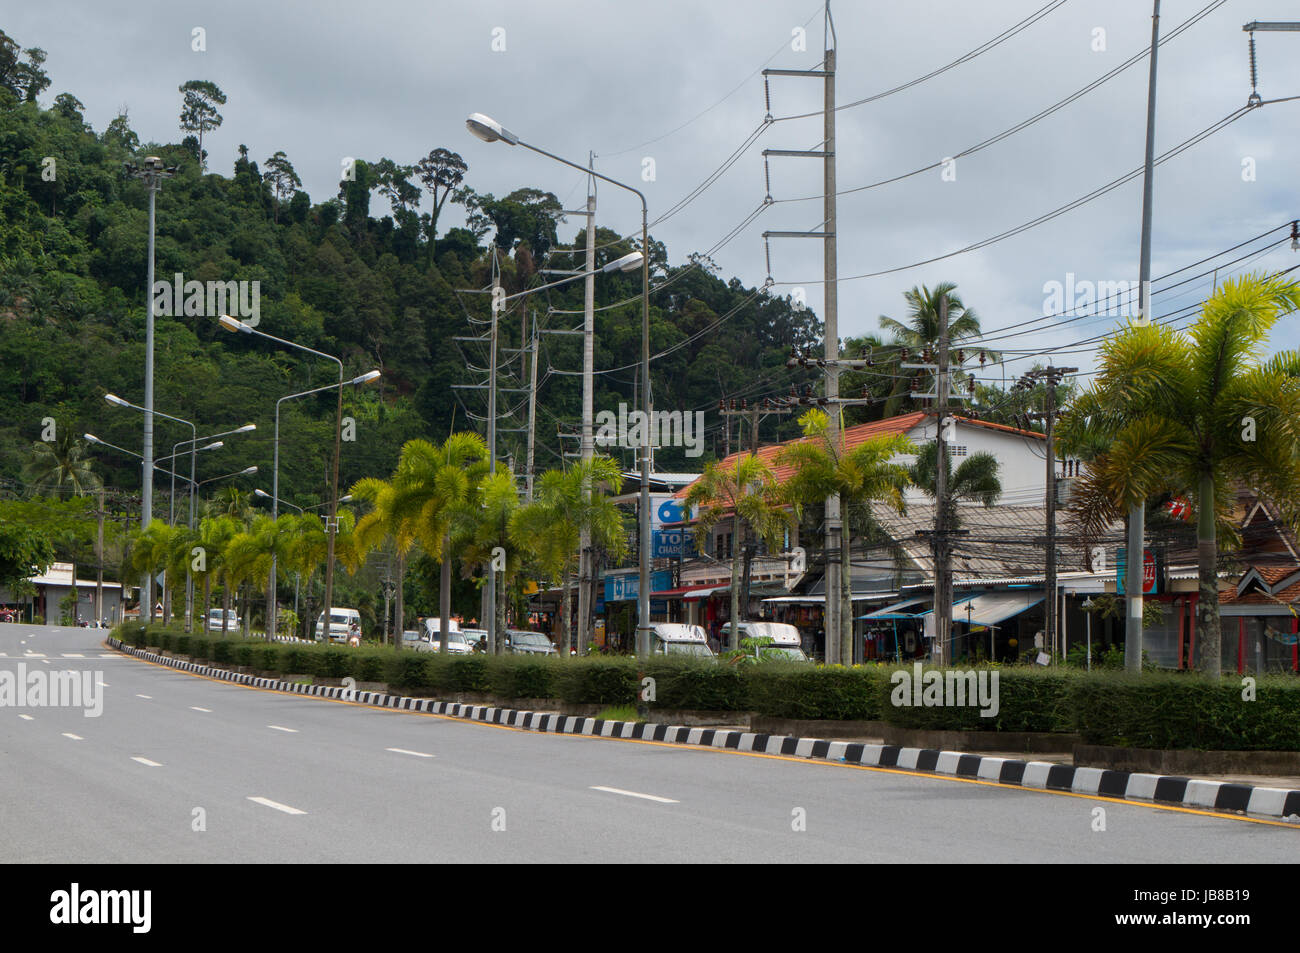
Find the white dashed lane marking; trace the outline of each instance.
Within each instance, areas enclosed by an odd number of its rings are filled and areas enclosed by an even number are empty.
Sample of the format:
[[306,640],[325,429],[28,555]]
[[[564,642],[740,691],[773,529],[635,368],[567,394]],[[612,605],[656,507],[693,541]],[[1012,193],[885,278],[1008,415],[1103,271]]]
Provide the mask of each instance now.
[[408,755],[423,758],[433,758],[434,755],[406,749],[396,748],[391,747],[385,749],[386,751]]
[[155,767],[160,767],[162,765],[149,759],[133,755],[132,760],[146,766]]
[[591,786],[591,789],[608,793],[644,799],[662,803],[681,803],[674,799],[609,787],[603,786]]
[[254,802],[291,815],[305,815],[307,812],[286,805],[263,797],[259,797],[249,796],[247,799]]

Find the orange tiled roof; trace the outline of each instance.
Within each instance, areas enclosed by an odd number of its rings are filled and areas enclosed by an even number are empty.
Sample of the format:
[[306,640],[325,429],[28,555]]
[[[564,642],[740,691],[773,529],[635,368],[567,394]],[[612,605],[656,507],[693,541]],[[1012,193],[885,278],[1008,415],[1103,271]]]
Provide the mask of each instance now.
[[[928,415],[924,412],[915,412],[878,421],[866,423],[847,428],[842,432],[845,452],[851,450],[873,438],[883,435],[895,435],[907,433]],[[776,457],[784,446],[807,441],[808,437],[800,437],[782,443],[763,446],[758,449],[756,457],[770,468],[778,482],[783,482],[795,473],[794,467],[776,464]],[[719,465],[724,468],[732,467],[738,459],[749,455],[748,450],[728,455]],[[684,487],[675,494],[679,498],[684,498],[690,487]]]

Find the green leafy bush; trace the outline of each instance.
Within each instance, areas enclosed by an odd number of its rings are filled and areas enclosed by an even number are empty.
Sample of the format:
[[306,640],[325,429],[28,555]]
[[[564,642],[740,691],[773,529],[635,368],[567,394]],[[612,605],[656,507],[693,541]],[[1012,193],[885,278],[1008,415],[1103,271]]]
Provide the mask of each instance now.
[[804,664],[771,661],[744,669],[749,706],[758,713],[774,717],[797,719],[874,720],[881,718],[881,687],[887,684],[886,670],[872,666],[849,668],[839,666],[815,667]]
[[[653,657],[644,662],[642,677],[654,678],[654,700],[649,702],[651,708],[725,711],[738,711],[747,709],[748,696],[746,675],[750,674],[743,667],[687,658]],[[639,692],[643,683],[639,679],[636,687]]]
[[[1074,719],[1067,695],[1068,686],[1080,675],[1067,669],[1035,667],[977,666],[958,670],[923,669],[924,672],[939,671],[946,676],[949,671],[986,673],[998,673],[996,714],[985,718],[975,700],[961,706],[895,705],[895,698],[900,694],[910,701],[915,668],[889,669],[880,688],[882,717],[890,724],[904,728],[934,730],[972,730],[1050,732],[1071,731]],[[908,681],[901,684],[893,680],[895,671],[908,675]]]
[[589,657],[568,659],[557,672],[556,687],[559,697],[569,704],[636,704],[639,687],[637,664],[635,659],[618,657]]

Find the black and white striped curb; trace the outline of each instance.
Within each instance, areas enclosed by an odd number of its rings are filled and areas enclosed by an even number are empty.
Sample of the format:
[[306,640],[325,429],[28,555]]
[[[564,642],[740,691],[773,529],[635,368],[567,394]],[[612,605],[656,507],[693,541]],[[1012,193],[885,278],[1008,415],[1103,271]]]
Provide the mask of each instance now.
[[309,685],[238,673],[165,656],[126,645],[111,636],[107,641],[113,648],[152,662],[239,684],[394,709],[429,713],[530,730],[691,745],[913,771],[1110,799],[1169,804],[1198,809],[1240,813],[1300,822],[1300,791],[1207,780],[986,756],[959,752],[865,743],[833,741],[721,729],[606,720],[433,700],[335,686]]

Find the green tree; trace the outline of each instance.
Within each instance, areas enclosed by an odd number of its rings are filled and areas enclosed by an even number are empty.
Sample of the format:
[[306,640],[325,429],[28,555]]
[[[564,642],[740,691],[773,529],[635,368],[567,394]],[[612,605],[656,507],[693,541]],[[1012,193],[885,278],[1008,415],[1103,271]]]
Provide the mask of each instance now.
[[216,107],[226,104],[227,98],[223,91],[213,82],[201,80],[190,80],[178,87],[178,91],[184,95],[180,117],[180,128],[182,132],[197,133],[198,150],[196,156],[199,160],[201,169],[206,169],[206,153],[203,149],[203,139],[206,132],[218,128],[222,125],[223,119]]
[[[932,289],[923,286],[915,286],[903,294],[908,306],[907,319],[901,320],[882,315],[879,320],[881,329],[892,334],[894,344],[909,349],[909,356],[914,359],[927,349],[932,350],[931,359],[937,359],[937,348],[941,333],[941,301],[946,293],[948,301],[947,317],[949,343],[954,347],[963,340],[977,337],[980,332],[980,321],[973,309],[966,308],[960,297],[955,294],[956,285],[949,282],[941,282]],[[884,416],[888,418],[898,414],[910,388],[910,379],[901,375],[895,382],[885,406]]]
[[414,170],[425,189],[432,197],[432,209],[427,230],[430,252],[430,260],[433,260],[436,250],[437,223],[444,204],[456,191],[463,181],[468,168],[461,156],[444,148],[435,148],[415,165]]
[[[953,529],[959,528],[961,524],[957,503],[963,500],[977,502],[986,507],[992,507],[1002,495],[998,459],[992,453],[978,452],[967,457],[954,469],[950,458],[946,460],[945,480],[946,502],[945,525]],[[909,479],[933,500],[937,496],[938,443],[932,442],[924,445],[917,454],[915,462],[909,468]]]
[[1218,595],[1218,526],[1231,506],[1235,480],[1254,486],[1277,504],[1291,527],[1300,523],[1300,351],[1285,351],[1265,360],[1268,334],[1281,317],[1300,308],[1300,284],[1274,276],[1248,274],[1227,281],[1203,304],[1201,315],[1184,333],[1160,325],[1132,323],[1103,342],[1099,373],[1091,389],[1062,420],[1069,441],[1106,440],[1106,489],[1116,510],[1138,504],[1162,489],[1187,496],[1196,510],[1199,588],[1198,643],[1202,646],[1204,674],[1216,681],[1221,673],[1221,626]]
[[[696,546],[703,553],[714,528],[728,516],[731,522],[730,622],[742,622],[740,601],[742,530],[746,528],[757,538],[764,541],[769,551],[779,551],[783,531],[795,523],[770,469],[754,455],[737,457],[731,464],[708,463],[701,477],[690,486],[684,501],[687,509],[698,510],[696,526]],[[730,631],[727,648],[736,648],[734,624]]]
[[278,151],[265,161],[266,170],[262,175],[263,181],[269,185],[275,198],[275,209],[273,221],[278,223],[278,213],[285,200],[291,198],[303,184],[291,163],[283,151]]
[[473,433],[453,433],[440,447],[422,439],[411,440],[403,445],[396,470],[391,481],[394,491],[392,506],[395,521],[402,524],[408,523],[426,552],[435,556],[440,565],[440,612],[441,652],[446,652],[446,633],[449,629],[452,550],[452,523],[455,512],[469,500],[473,488],[486,471],[487,446],[482,437]]
[[58,427],[53,441],[37,441],[32,446],[32,455],[25,470],[25,476],[39,490],[49,492],[67,491],[74,495],[79,496],[102,487],[102,480],[94,473],[86,442],[74,434],[69,427]]
[[[892,462],[897,455],[914,453],[917,447],[903,434],[882,434],[845,451],[841,442],[832,439],[829,414],[819,409],[811,409],[798,419],[806,439],[788,444],[778,452],[777,461],[796,470],[783,488],[786,497],[797,506],[822,503],[833,494],[840,494],[844,515],[854,514],[867,525],[869,536],[885,536],[871,517],[869,503],[877,500],[885,502],[899,512],[904,512],[903,492],[911,482],[907,469],[901,464]],[[840,603],[839,664],[851,664],[852,658],[852,522],[845,520],[844,540],[840,547],[840,593],[827,592],[827,599],[839,597]],[[828,641],[828,663],[832,660]]]
[[574,644],[571,619],[570,579],[578,563],[580,540],[584,529],[590,532],[593,547],[604,548],[616,562],[626,553],[627,538],[621,510],[609,497],[622,486],[622,470],[618,463],[608,456],[598,455],[564,470],[546,471],[537,482],[534,501],[519,508],[510,521],[510,535],[517,547],[530,553],[543,571],[560,582],[563,593],[561,655],[567,658]]

